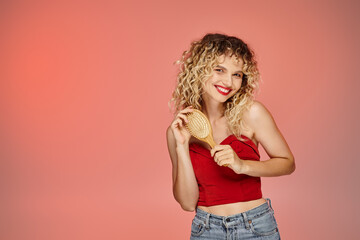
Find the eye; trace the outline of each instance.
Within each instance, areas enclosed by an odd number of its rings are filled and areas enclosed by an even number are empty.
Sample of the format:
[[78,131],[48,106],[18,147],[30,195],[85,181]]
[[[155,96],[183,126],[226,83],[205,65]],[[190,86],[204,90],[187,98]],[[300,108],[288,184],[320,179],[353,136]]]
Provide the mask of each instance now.
[[236,77],[242,78],[242,75],[240,74],[235,74]]
[[223,72],[223,70],[221,69],[213,69],[218,72]]

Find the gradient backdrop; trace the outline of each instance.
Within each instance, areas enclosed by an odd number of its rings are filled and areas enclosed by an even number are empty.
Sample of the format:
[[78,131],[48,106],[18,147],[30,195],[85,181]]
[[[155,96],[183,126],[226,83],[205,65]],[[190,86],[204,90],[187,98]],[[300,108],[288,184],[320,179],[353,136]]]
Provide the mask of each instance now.
[[[165,132],[173,118],[167,105],[174,87],[178,68],[173,64],[189,46],[191,41],[201,38],[206,32],[218,32],[238,36],[247,42],[256,52],[262,77],[261,89],[257,97],[271,112],[295,156],[297,169],[292,175],[262,179],[264,196],[271,198],[282,238],[286,240],[323,239],[359,239],[359,165],[357,150],[359,142],[359,56],[360,52],[359,1],[289,1],[285,0],[207,1],[16,1],[0,2],[0,240],[180,239],[189,239],[191,221],[195,212],[184,212],[172,197],[171,176],[171,163],[167,150]],[[260,146],[261,161],[269,158]]]

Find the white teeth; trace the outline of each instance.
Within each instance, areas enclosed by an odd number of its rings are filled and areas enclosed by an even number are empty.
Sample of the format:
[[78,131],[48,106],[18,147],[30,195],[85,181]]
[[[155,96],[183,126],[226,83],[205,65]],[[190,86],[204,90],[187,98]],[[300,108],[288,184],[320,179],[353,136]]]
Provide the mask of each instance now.
[[222,88],[218,86],[216,86],[218,90],[222,91],[221,92],[227,93],[231,90],[227,90]]

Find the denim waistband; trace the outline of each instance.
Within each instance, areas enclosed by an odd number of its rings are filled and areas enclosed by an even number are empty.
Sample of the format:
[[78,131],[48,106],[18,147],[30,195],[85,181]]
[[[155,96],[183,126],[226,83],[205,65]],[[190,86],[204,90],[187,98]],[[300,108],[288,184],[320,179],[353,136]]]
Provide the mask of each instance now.
[[266,198],[266,202],[256,207],[244,212],[237,214],[226,216],[221,216],[209,213],[205,211],[198,208],[196,208],[196,213],[195,218],[204,222],[206,227],[208,228],[209,226],[209,221],[213,224],[220,225],[220,226],[224,225],[228,227],[236,225],[245,225],[247,228],[252,219],[254,219],[270,211],[273,211],[271,204],[271,200],[268,198]]

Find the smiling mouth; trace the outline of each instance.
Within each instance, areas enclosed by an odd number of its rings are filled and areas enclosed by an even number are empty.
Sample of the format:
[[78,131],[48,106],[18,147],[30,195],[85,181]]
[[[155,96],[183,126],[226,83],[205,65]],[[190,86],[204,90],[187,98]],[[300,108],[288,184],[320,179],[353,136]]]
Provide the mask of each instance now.
[[223,95],[228,95],[230,93],[231,89],[226,88],[216,85],[215,84],[215,89],[216,87],[217,91]]

